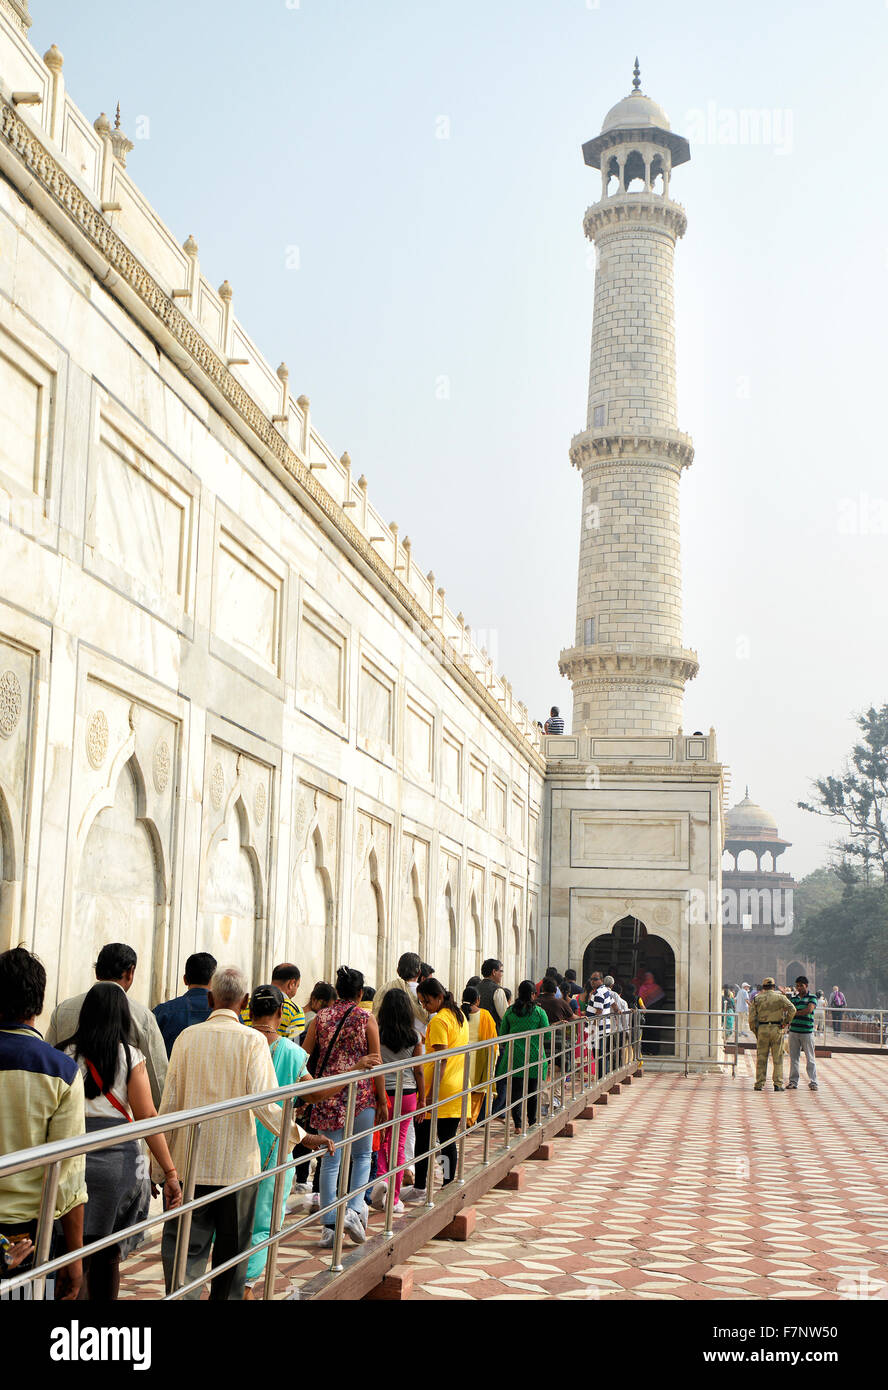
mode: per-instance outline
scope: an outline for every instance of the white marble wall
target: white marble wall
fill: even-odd
[[[42,955],[51,980],[48,1001],[88,985],[97,948],[107,940],[130,940],[141,954],[135,993],[149,1003],[177,989],[186,955],[201,948],[245,966],[256,983],[283,957],[298,961],[307,984],[351,960],[376,984],[392,973],[402,948],[418,948],[456,988],[500,939],[510,981],[522,978],[539,937],[540,827],[545,765],[507,684],[491,677],[433,580],[419,572],[395,530],[383,565],[368,550],[378,524],[359,488],[307,423],[308,409],[288,400],[286,432],[338,497],[326,496],[293,465],[272,467],[258,436],[281,406],[287,383],[265,369],[222,294],[216,308],[187,248],[178,262],[116,162],[109,171],[102,137],[77,115],[51,62],[48,69],[0,16],[0,319],[0,947],[22,939]],[[13,139],[22,120],[53,158],[40,168],[123,210],[104,214],[158,277],[193,288],[193,318],[255,365],[240,374],[237,419],[193,358],[159,345],[175,305],[164,296],[136,306],[120,275],[102,285],[73,216],[46,201],[44,217],[21,194],[37,187]],[[25,118],[12,107],[9,78],[18,63],[17,88],[43,83],[47,103]]]

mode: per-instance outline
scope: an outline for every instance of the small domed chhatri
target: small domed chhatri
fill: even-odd
[[[600,134],[583,145],[585,162],[598,168],[602,153],[625,135],[633,132],[639,139],[647,139],[669,150],[672,168],[690,159],[690,152],[687,140],[673,133],[668,116],[658,103],[641,91],[639,62],[636,56],[632,91],[613,106],[604,118]]]
[[[726,818],[726,826],[727,838],[748,837],[751,832],[763,832],[760,838],[771,838],[777,834],[777,822],[774,816],[751,800],[747,786],[744,799],[729,811]]]

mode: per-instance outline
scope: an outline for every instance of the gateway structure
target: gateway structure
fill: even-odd
[[[637,61],[632,92],[607,113],[600,134],[582,146],[586,162],[601,175],[602,195],[585,213],[584,230],[598,252],[586,429],[573,439],[569,456],[582,477],[582,514],[575,641],[560,657],[560,671],[571,680],[574,702],[572,734],[547,738],[547,881],[544,899],[551,960],[570,959],[585,975],[598,966],[625,980],[651,973],[664,993],[659,1008],[699,1011],[717,1010],[721,986],[720,914],[723,778],[713,731],[685,733],[681,727],[684,684],[698,672],[697,655],[682,644],[679,490],[682,471],[693,462],[693,442],[677,428],[673,288],[675,242],[686,232],[685,210],[670,197],[673,171],[690,158],[688,142],[672,132],[666,113],[641,91]]]

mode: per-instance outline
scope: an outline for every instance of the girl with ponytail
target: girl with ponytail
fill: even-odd
[[[469,1040],[469,1028],[465,1016],[450,991],[433,977],[420,983],[417,990],[418,998],[430,1017],[425,1040],[426,1050],[430,1053],[466,1046]],[[452,1142],[458,1130],[462,1107],[464,1060],[458,1056],[447,1060],[436,1069],[440,1072],[437,1141],[446,1143],[441,1154],[444,1169],[444,1184],[453,1181],[456,1175],[457,1155],[456,1145]],[[410,1192],[402,1190],[402,1201],[423,1200],[428,1176],[429,1148],[431,1140],[431,1113],[427,1111],[415,1122],[416,1186]],[[436,1067],[430,1063],[425,1068],[426,1096],[431,1101]]]

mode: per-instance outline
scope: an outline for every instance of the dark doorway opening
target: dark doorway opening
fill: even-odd
[[[675,1055],[675,963],[673,950],[661,937],[649,935],[643,921],[630,915],[617,922],[611,932],[594,938],[587,947],[583,959],[583,982],[595,971],[611,976],[629,992],[639,996],[645,1005],[645,1016],[642,1028],[642,1051],[648,1055]]]

